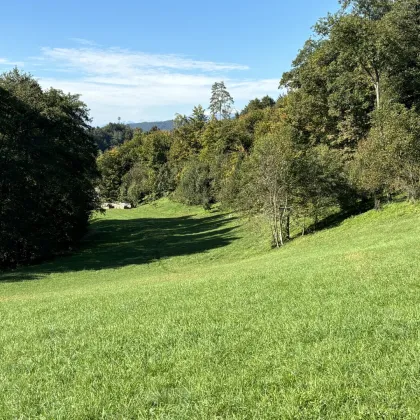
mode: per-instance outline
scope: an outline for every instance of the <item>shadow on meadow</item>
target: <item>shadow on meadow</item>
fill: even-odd
[[[84,270],[97,270],[121,267],[134,264],[146,264],[170,257],[200,253],[228,245],[237,238],[232,232],[237,228],[225,226],[234,219],[227,220],[223,215],[214,215],[198,219],[191,216],[168,218],[143,218],[124,220],[96,219],[91,225],[90,231],[74,255],[59,257],[49,262],[20,269],[0,274],[0,282],[13,282],[38,279],[49,273],[60,273]]]

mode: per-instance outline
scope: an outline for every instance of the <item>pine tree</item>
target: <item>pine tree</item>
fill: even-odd
[[[219,117],[219,119],[229,118],[232,112],[232,108],[234,103],[233,98],[227,90],[225,85],[223,81],[219,82],[216,82],[213,84],[211,92],[210,104],[209,108],[212,116],[216,118]]]

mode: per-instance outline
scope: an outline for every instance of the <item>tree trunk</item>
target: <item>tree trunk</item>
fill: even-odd
[[[375,88],[376,100],[376,106],[378,110],[380,106],[380,87],[379,80],[377,80],[374,84]]]
[[[276,229],[274,225],[271,225],[272,234],[273,238],[273,242],[276,248],[279,248],[280,246],[278,241],[278,237]]]
[[[272,213],[271,217],[272,221],[272,231],[273,235],[274,245],[278,248],[280,247],[279,238],[279,226],[278,228],[279,223],[277,209],[277,199],[275,191],[274,193],[270,194],[270,199],[272,207]]]
[[[279,231],[279,241],[281,246],[285,245],[284,244],[283,237],[283,232],[282,234],[283,227],[281,219],[280,218],[279,224],[280,222]]]
[[[378,211],[379,210],[381,209],[381,201],[379,197],[375,195],[374,198],[374,209]]]

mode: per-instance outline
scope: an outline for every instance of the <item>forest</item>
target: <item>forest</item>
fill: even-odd
[[[120,125],[110,124],[94,131],[102,152],[98,158],[98,167],[101,173],[99,188],[102,199],[106,201],[122,200],[138,205],[167,195],[186,204],[199,204],[207,208],[217,202],[224,208],[266,215],[271,227],[273,246],[280,246],[289,238],[291,224],[304,233],[308,224],[316,227],[318,220],[336,209],[347,213],[371,207],[380,209],[382,203],[396,197],[417,200],[420,196],[420,10],[416,0],[388,1],[342,1],[342,7],[338,13],[329,15],[315,23],[313,36],[307,40],[293,62],[291,70],[283,74],[279,83],[281,93],[277,100],[268,97],[252,99],[242,111],[233,113],[233,100],[223,81],[213,85],[208,109],[199,104],[187,115],[176,115],[174,130],[170,132],[155,130],[146,133]]]
[[[380,210],[382,204],[396,198],[414,201],[420,198],[420,9],[417,0],[343,0],[339,11],[316,22],[313,35],[305,43],[294,60],[290,70],[280,77],[278,98],[265,97],[252,99],[240,112],[234,110],[234,101],[223,81],[213,83],[208,106],[197,104],[188,115],[176,114],[173,131],[152,129],[146,133],[119,122],[96,128],[91,127],[87,106],[75,95],[66,94],[55,89],[43,90],[35,78],[16,69],[0,76],[0,184],[2,200],[0,210],[0,265],[5,267],[38,260],[73,249],[87,231],[89,218],[102,202],[123,201],[138,206],[165,196],[188,205],[202,205],[206,210],[215,205],[245,214],[263,214],[270,226],[273,247],[281,247],[291,236],[291,230],[303,234],[317,227],[319,221],[333,212],[351,213],[370,207]]]

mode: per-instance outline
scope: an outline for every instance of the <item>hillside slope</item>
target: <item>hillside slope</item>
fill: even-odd
[[[361,418],[415,418],[419,416],[420,338],[420,208],[409,204],[393,204],[378,212],[372,211],[347,220],[338,226],[294,241],[278,251],[270,250],[259,225],[215,212],[210,213],[164,201],[132,210],[112,210],[94,221],[92,231],[78,254],[41,265],[3,274],[0,278],[0,418],[22,417],[59,418]]]

